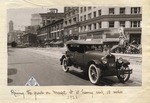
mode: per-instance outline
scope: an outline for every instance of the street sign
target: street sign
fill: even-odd
[[[32,76],[27,82],[25,85],[26,86],[39,86],[39,85],[35,78]]]

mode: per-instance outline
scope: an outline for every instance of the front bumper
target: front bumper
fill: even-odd
[[[132,74],[132,69],[126,70],[113,69],[111,70],[103,70],[102,72],[102,76],[115,76],[123,74]]]
[[[125,74],[132,74],[132,69],[126,70],[119,70],[121,69],[117,70],[118,71],[118,75]]]

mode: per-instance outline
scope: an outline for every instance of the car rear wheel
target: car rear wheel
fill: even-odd
[[[68,72],[69,71],[69,67],[67,65],[67,59],[65,57],[62,62],[62,65],[63,71]]]
[[[101,73],[100,68],[98,68],[95,64],[91,64],[89,67],[88,72],[89,79],[92,84],[98,84],[101,76]]]
[[[130,74],[122,74],[117,76],[120,81],[120,82],[124,83],[129,80],[130,76]],[[119,69],[122,70],[129,70],[129,67],[127,66],[125,66],[127,67],[123,66]]]

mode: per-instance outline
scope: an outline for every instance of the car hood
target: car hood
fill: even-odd
[[[87,51],[86,53],[87,55],[100,56],[102,57],[108,55],[108,53],[97,51]]]

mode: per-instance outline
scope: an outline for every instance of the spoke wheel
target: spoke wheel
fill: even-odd
[[[124,83],[129,80],[130,76],[130,74],[122,74],[117,76],[119,80],[123,83]],[[127,67],[122,66],[120,70],[129,70],[129,69],[128,65]]]
[[[96,67],[96,65],[95,64],[91,64],[89,67],[88,71],[88,75],[91,83],[94,84],[98,84],[101,76],[101,73],[100,68]]]
[[[68,72],[69,71],[69,67],[67,65],[67,61],[65,57],[62,62],[62,65],[63,71]]]

